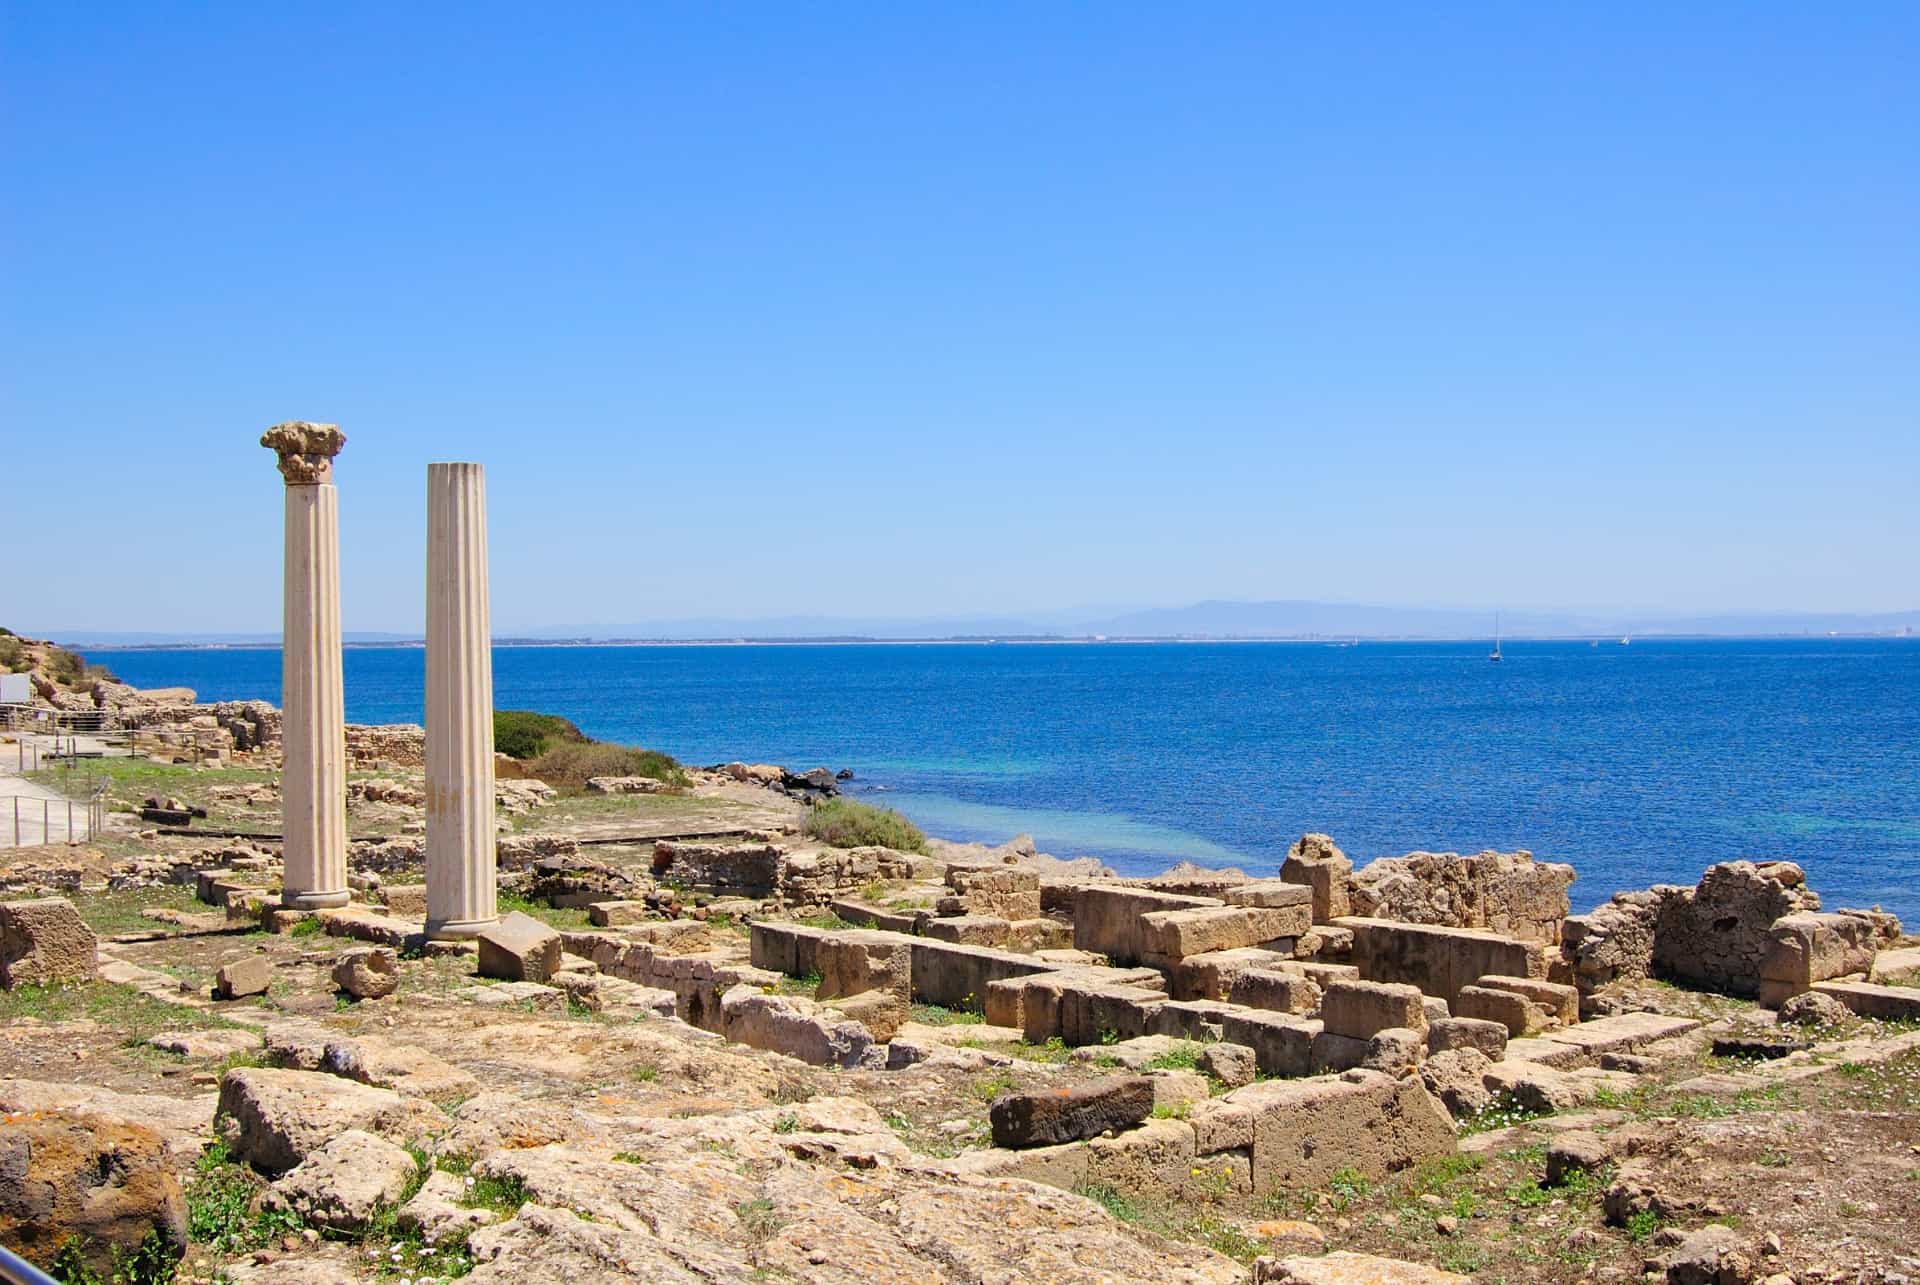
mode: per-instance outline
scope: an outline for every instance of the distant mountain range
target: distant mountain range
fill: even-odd
[[[703,618],[555,626],[500,634],[501,641],[919,640],[1048,638],[1173,639],[1458,639],[1490,637],[1495,614],[1485,610],[1392,607],[1300,601],[1240,602],[1210,601],[1183,607],[1124,611],[940,617],[787,616],[752,618]],[[1880,614],[1747,611],[1715,614],[1613,611],[1513,611],[1500,613],[1501,634],[1507,638],[1822,636],[1912,636],[1920,634],[1920,610]],[[81,646],[270,646],[278,643],[278,634],[206,634],[83,630],[45,631],[59,642]],[[344,636],[350,645],[419,643],[417,633],[353,632]]]

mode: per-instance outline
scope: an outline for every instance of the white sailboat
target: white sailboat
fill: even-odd
[[[1496,613],[1496,623],[1494,643],[1493,648],[1488,657],[1490,662],[1498,662],[1503,659],[1500,642],[1500,634],[1499,613]]]

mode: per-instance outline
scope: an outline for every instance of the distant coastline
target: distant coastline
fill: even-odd
[[[827,646],[941,646],[1058,645],[1072,646],[1238,644],[1288,644],[1308,646],[1405,645],[1440,645],[1482,641],[1473,635],[1327,636],[1180,636],[969,636],[888,638],[865,636],[666,638],[494,638],[495,648]],[[1733,634],[1648,632],[1633,635],[1633,642],[1856,641],[1920,641],[1920,636],[1907,629],[1900,632],[1788,632]],[[54,641],[89,651],[107,652],[279,650],[280,641],[94,642],[80,635],[53,635]],[[1596,635],[1508,635],[1506,643],[1590,643],[1606,646],[1621,645],[1619,637]],[[375,640],[348,640],[342,645],[349,649],[421,649],[425,644],[423,637]]]

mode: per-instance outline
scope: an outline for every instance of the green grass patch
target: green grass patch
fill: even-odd
[[[1199,1056],[1205,1046],[1192,1042],[1184,1042],[1176,1047],[1149,1060],[1146,1064],[1146,1069],[1197,1070]]]
[[[978,1077],[970,1083],[969,1088],[971,1095],[983,1102],[990,1103],[1002,1095],[1018,1088],[1018,1079],[1012,1072],[1003,1068]]]
[[[92,1021],[122,1034],[126,1043],[144,1045],[150,1037],[163,1031],[183,1029],[224,1029],[239,1025],[207,1010],[164,1003],[124,985],[96,981],[69,985],[21,985],[10,991],[0,991],[0,1026],[7,1026],[29,1017],[44,1022]]]
[[[178,926],[146,917],[143,912],[149,909],[161,909],[192,913],[209,913],[211,908],[197,901],[192,888],[178,885],[161,886],[69,897],[82,919],[98,936],[107,937],[130,933],[176,931]]]
[[[965,1008],[950,1008],[939,1005],[919,1003],[911,1005],[909,1011],[910,1020],[931,1026],[964,1025],[975,1025],[984,1024],[984,1015],[980,1012]]]
[[[897,812],[846,799],[829,799],[808,810],[804,825],[805,834],[831,846],[845,848],[876,845],[907,852],[925,852],[926,836],[920,829]]]
[[[557,909],[544,903],[531,900],[516,893],[502,891],[497,895],[497,904],[502,914],[518,911],[558,928],[569,929],[580,929],[592,926],[587,910],[577,908]]]

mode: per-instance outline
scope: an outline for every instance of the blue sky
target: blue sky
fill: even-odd
[[[340,422],[346,627],[417,629],[424,571],[424,464],[463,457],[489,466],[496,625],[819,612],[911,615],[1267,597],[1460,606],[1911,609],[1920,585],[1920,6],[945,5],[7,5],[0,57],[0,453],[11,539],[0,614],[14,628],[271,629],[278,625],[279,483],[257,434],[287,417]]]

